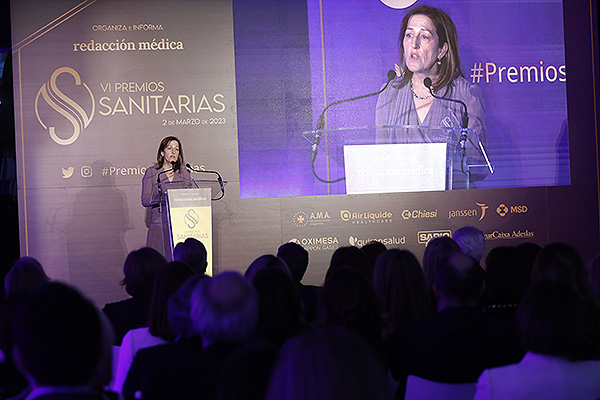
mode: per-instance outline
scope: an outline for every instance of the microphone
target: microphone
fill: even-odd
[[[324,127],[325,123],[324,119],[327,111],[330,107],[344,103],[365,98],[377,95],[383,92],[387,88],[389,84],[396,76],[396,72],[393,70],[389,70],[387,74],[388,79],[386,83],[382,89],[376,92],[333,102],[325,107],[319,117],[317,124],[315,137],[311,151],[311,161],[314,166],[314,162],[318,153],[318,147],[320,143],[322,131]],[[320,181],[328,183],[333,183],[324,181],[315,175]],[[312,172],[314,173],[314,167]]]
[[[164,170],[158,174],[157,179],[157,183],[160,184],[160,176],[165,173],[170,172],[175,170],[175,166],[176,162],[175,161],[171,161],[172,168],[167,170]]]
[[[423,82],[425,86],[429,89],[430,92],[433,97],[438,99],[457,103],[461,104],[464,110],[462,118],[462,128],[468,128],[468,122],[469,118],[466,104],[462,101],[457,99],[453,99],[437,96],[434,92],[432,86],[432,80],[430,77],[426,77]]]
[[[185,167],[189,170],[198,173],[208,173],[215,174],[221,190],[221,196],[217,198],[213,199],[214,200],[219,200],[223,198],[225,193],[224,184],[224,183],[220,174],[218,171],[208,170],[195,169],[188,163],[186,163]]]

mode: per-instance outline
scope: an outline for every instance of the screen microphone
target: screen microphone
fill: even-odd
[[[382,89],[376,92],[333,102],[325,107],[320,116],[317,123],[315,138],[313,144],[311,152],[311,161],[313,164],[318,152],[318,147],[320,143],[322,131],[324,127],[325,123],[325,115],[328,109],[332,106],[348,102],[365,98],[377,95],[383,92],[387,88],[389,84],[396,76],[396,72],[393,70],[389,70],[387,74],[388,79],[386,83]]]
[[[447,98],[438,96],[434,93],[432,85],[432,80],[430,77],[426,77],[423,81],[424,85],[428,88],[432,96],[433,97],[441,100],[453,102],[458,103],[462,105],[464,111],[463,113],[461,127],[466,129],[468,126],[468,120],[469,120],[467,107],[465,103],[460,100]]]

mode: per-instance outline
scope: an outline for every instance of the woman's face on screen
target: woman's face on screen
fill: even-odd
[[[447,49],[447,42],[440,49],[439,40],[435,26],[431,19],[425,15],[417,14],[409,18],[403,39],[404,56],[407,67],[411,72],[424,76],[435,76],[437,72],[437,59],[443,57]]]

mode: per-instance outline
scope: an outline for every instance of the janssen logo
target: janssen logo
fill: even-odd
[[[480,203],[476,202],[477,208],[464,209],[448,210],[448,219],[461,218],[478,218],[479,221],[483,220],[486,215],[486,212],[489,207],[484,203]]]

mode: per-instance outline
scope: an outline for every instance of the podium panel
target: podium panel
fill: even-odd
[[[190,188],[188,189],[172,189],[167,192],[167,201],[169,233],[170,244],[171,250],[179,243],[184,241],[188,238],[194,238],[202,242],[206,248],[207,252],[207,274],[212,276],[212,221],[211,188]]]
[[[345,145],[344,150],[346,185],[346,194],[352,194],[407,192],[445,190],[447,185],[446,179],[447,149],[447,143],[415,143],[411,144],[350,145]],[[451,174],[449,175],[451,184]]]

